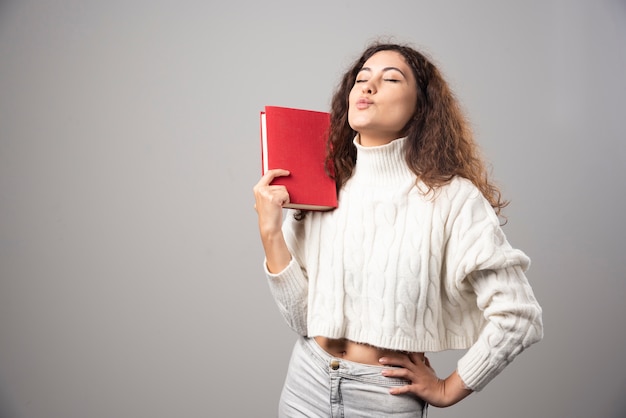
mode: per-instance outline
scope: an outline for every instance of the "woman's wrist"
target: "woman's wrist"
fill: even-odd
[[[449,376],[445,380],[441,380],[443,400],[443,406],[451,406],[457,403],[465,398],[470,395],[474,391],[468,389],[456,370]]]
[[[266,258],[266,267],[270,273],[278,273],[287,267],[291,261],[291,254],[285,242],[284,237],[281,231],[278,231],[278,233],[262,234],[262,241]]]

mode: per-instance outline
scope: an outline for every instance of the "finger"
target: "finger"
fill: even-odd
[[[412,381],[413,375],[408,369],[404,368],[390,368],[388,369],[384,369],[381,373],[383,376],[391,378],[398,378],[406,380]]]
[[[254,193],[257,204],[261,200],[272,200],[275,196],[279,196],[284,195],[288,196],[288,192],[285,186],[279,185],[270,185],[262,186],[257,184],[254,189]]]
[[[409,357],[411,361],[415,364],[425,364],[426,356],[421,353],[409,353]]]
[[[266,190],[271,193],[287,193],[287,189],[286,186],[282,185],[269,185],[265,187],[265,191]]]
[[[265,212],[268,210],[273,211],[277,208],[281,208],[290,202],[290,198],[289,194],[283,186],[269,186],[260,191],[256,196],[256,206],[257,212]]]
[[[258,182],[254,185],[253,190],[253,194],[257,195],[263,192],[266,188],[270,186],[274,179],[278,177],[291,175],[289,171],[280,169],[270,170],[264,174]]]
[[[407,385],[403,386],[397,387],[392,387],[389,391],[390,394],[395,395],[400,395],[405,394],[412,393],[411,388],[411,386]]]
[[[290,197],[288,193],[286,191],[285,193],[280,195],[279,199],[280,206],[282,207],[290,202]]]
[[[261,180],[261,181],[265,182],[266,185],[269,185],[276,177],[289,176],[290,174],[291,173],[287,170],[281,169],[271,169],[273,170],[268,170],[263,176]]]
[[[254,186],[252,189],[255,193],[259,189],[263,187],[269,186],[272,181],[277,177],[287,176],[290,174],[288,170],[276,169],[274,170],[268,170]]]
[[[289,202],[289,194],[285,186],[268,186],[264,195],[272,202],[286,203]]]
[[[384,365],[404,367],[407,368],[411,365],[412,362],[407,354],[392,354],[391,355],[387,355],[379,359],[379,362]]]

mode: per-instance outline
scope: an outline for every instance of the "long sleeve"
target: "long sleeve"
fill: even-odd
[[[512,248],[506,239],[493,210],[481,195],[475,195],[468,198],[458,214],[457,230],[452,236],[449,246],[454,247],[451,257],[454,261],[456,285],[468,292],[474,292],[476,303],[486,321],[476,341],[459,361],[457,371],[468,388],[479,391],[508,365],[522,351],[543,337],[542,312],[525,275],[525,270],[529,267],[530,261],[522,251]]]
[[[543,337],[542,313],[520,265],[499,270],[484,270],[473,273],[467,280],[472,286],[477,297],[477,303],[487,321],[477,341],[458,362],[458,373],[468,388],[479,391],[498,374],[520,353],[534,343],[538,342]]]
[[[273,274],[268,271],[266,262],[264,262],[264,270],[268,280],[271,292],[281,314],[289,326],[300,335],[307,335],[308,279],[302,255],[304,243],[302,224],[293,218],[293,211],[288,211],[283,226],[283,232],[288,247],[292,256],[291,261],[288,266],[280,272]]]
[[[270,273],[267,269],[266,263],[264,263],[265,272],[268,278],[270,289],[281,314],[290,327],[296,332],[301,335],[307,335],[307,310],[308,282],[303,270],[299,266],[295,258],[292,257],[290,264],[282,271],[276,274]]]

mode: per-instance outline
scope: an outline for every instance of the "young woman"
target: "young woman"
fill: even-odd
[[[255,203],[265,255],[265,268],[272,293],[284,318],[300,336],[293,351],[279,407],[280,417],[425,417],[428,404],[440,407],[453,405],[492,380],[519,353],[542,338],[541,309],[524,274],[530,262],[526,255],[508,244],[497,217],[504,203],[498,190],[488,179],[471,133],[456,100],[436,67],[422,54],[407,46],[392,44],[372,44],[345,74],[332,99],[328,164],[339,190],[339,208],[328,212],[288,213],[283,222],[282,207],[289,199],[288,189],[270,184],[275,177],[290,175],[282,169],[268,171],[254,187]],[[441,380],[423,353],[449,349],[468,349],[451,375]]]

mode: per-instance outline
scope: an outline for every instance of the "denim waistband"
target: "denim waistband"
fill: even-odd
[[[402,379],[382,376],[382,370],[390,367],[379,365],[372,365],[354,362],[333,356],[320,347],[314,338],[305,337],[301,337],[299,343],[304,350],[309,353],[311,358],[317,366],[321,368],[330,374],[337,374],[343,377],[386,386],[403,386],[410,383],[409,381]]]

